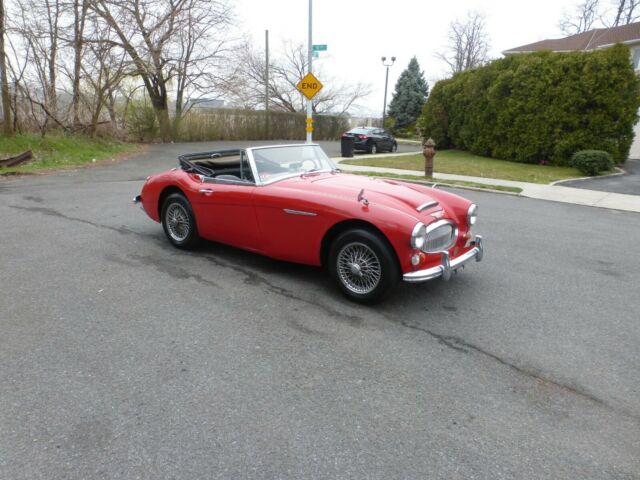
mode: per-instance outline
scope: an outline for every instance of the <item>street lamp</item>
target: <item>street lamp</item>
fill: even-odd
[[[388,82],[389,68],[395,63],[396,57],[392,55],[390,63],[387,62],[387,57],[383,56],[381,59],[383,64],[386,68],[385,86],[384,95],[384,101],[382,119],[382,128],[384,128],[385,119],[386,113],[387,91]]]

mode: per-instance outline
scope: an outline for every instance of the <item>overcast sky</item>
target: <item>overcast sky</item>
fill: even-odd
[[[360,1],[338,0],[313,0],[313,44],[328,44],[328,52],[322,52],[318,62],[326,76],[342,80],[364,81],[371,84],[373,92],[362,104],[362,111],[381,116],[383,101],[385,71],[380,56],[397,56],[396,64],[390,69],[388,102],[398,76],[406,67],[411,57],[416,55],[431,88],[435,81],[446,76],[447,66],[433,55],[445,47],[450,22],[457,18],[464,18],[468,10],[475,10],[485,15],[492,57],[500,57],[500,52],[512,47],[548,38],[561,37],[558,24],[563,12],[573,9],[578,0],[540,0],[533,2],[518,0],[460,0],[438,1],[420,0]],[[275,56],[285,40],[307,43],[308,0],[235,0],[237,20],[241,29],[250,33],[256,46],[264,45],[264,29],[270,30],[270,48]],[[327,85],[326,78],[319,78]]]

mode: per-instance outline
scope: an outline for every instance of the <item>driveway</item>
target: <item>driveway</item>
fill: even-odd
[[[560,183],[563,186],[586,189],[607,192],[640,195],[640,160],[633,160],[631,159],[626,161],[623,167],[626,173],[623,175],[604,177],[599,177]]]
[[[120,164],[0,182],[0,283],[0,479],[181,479],[364,478],[497,479],[640,479],[640,324],[637,320],[640,256],[632,254],[640,241],[640,215],[482,192],[459,192],[481,205],[477,231],[485,235],[487,249],[484,262],[471,265],[450,281],[400,286],[388,301],[371,309],[344,301],[322,270],[272,260],[210,242],[192,253],[170,248],[160,227],[130,203],[147,175],[176,165],[176,154],[220,145],[152,145],[147,152]]]

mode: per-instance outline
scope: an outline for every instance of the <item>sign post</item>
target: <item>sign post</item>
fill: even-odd
[[[309,0],[308,5],[308,75],[312,75],[313,52],[312,35],[312,0]],[[312,115],[312,98],[305,94],[307,98],[306,141],[308,143],[312,143],[313,122]]]
[[[311,143],[312,139],[313,125],[312,111],[311,110],[312,100],[315,96],[323,87],[322,83],[311,73],[309,73],[302,79],[301,79],[297,85],[298,90],[307,98],[307,112],[306,127],[307,143]]]

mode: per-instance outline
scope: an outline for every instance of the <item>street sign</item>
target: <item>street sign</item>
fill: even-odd
[[[311,73],[308,73],[297,85],[298,90],[308,99],[311,100],[323,87],[322,83]]]
[[[313,45],[312,48],[313,51],[327,51],[327,45],[325,44],[320,44],[318,45]]]
[[[312,57],[315,58],[319,58],[319,52],[317,51],[313,51],[312,53]]]

